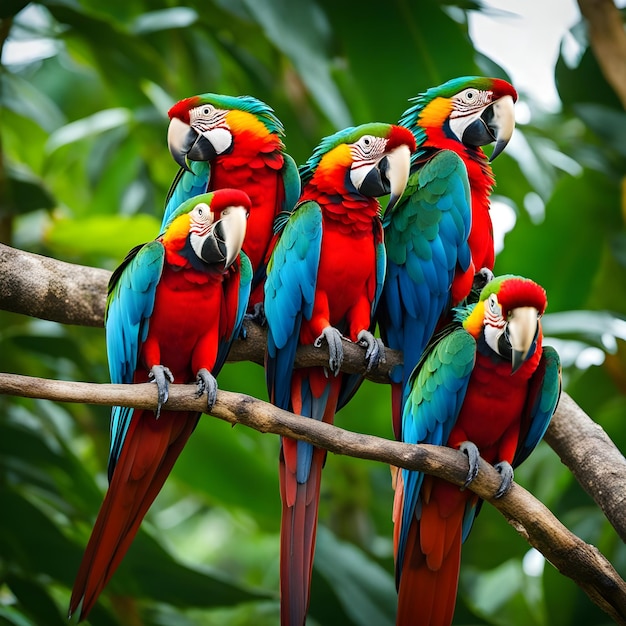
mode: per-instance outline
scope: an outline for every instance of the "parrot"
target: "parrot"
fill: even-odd
[[[231,96],[208,93],[181,100],[172,106],[168,113],[170,120],[167,137],[169,151],[180,168],[169,190],[162,224],[168,221],[170,213],[183,201],[195,195],[224,187],[240,189],[248,194],[252,203],[243,249],[253,267],[253,278],[248,313],[262,323],[263,285],[267,263],[273,242],[273,224],[278,213],[292,209],[300,195],[300,180],[295,162],[285,151],[283,142],[284,132],[283,126],[269,106],[252,96]]]
[[[292,213],[279,216],[276,226],[280,235],[269,262],[265,287],[265,312],[267,320],[266,379],[271,403],[305,417],[332,423],[335,412],[349,400],[362,380],[362,376],[339,373],[343,358],[342,337],[366,347],[365,358],[368,369],[376,366],[384,354],[384,346],[373,334],[373,312],[382,289],[385,271],[385,255],[378,197],[389,194],[389,205],[393,206],[403,192],[409,174],[410,154],[415,148],[415,139],[408,129],[384,123],[370,123],[342,130],[323,139],[300,170],[302,194]],[[280,563],[281,625],[300,626],[306,621],[316,532],[321,474],[326,452],[307,443],[282,437],[279,467],[282,507]],[[298,345],[321,346],[324,341],[329,347],[328,367],[293,368]]]
[[[470,468],[465,486],[469,485],[477,473],[479,456],[496,467],[503,478],[495,497],[502,497],[511,486],[514,469],[526,459],[543,437],[558,403],[561,387],[561,371],[558,353],[551,347],[543,345],[540,319],[547,305],[545,290],[532,280],[514,275],[503,275],[492,279],[482,289],[476,302],[454,308],[452,322],[436,336],[409,377],[409,391],[402,415],[403,441],[411,443],[425,443],[461,449],[468,455]],[[481,503],[476,495],[438,478],[403,469],[398,471],[394,507],[394,540],[398,602],[397,625],[444,626],[451,624],[455,606],[462,544],[468,536]]]
[[[494,248],[489,198],[494,182],[490,164],[481,147],[495,141],[491,161],[504,150],[514,131],[514,103],[518,96],[512,85],[501,79],[477,77],[461,77],[429,89],[415,98],[413,105],[404,112],[398,123],[414,132],[418,148],[412,156],[410,178],[402,198],[383,218],[387,257],[387,277],[376,316],[383,341],[388,348],[403,351],[403,364],[392,369],[392,418],[395,436],[400,439],[402,408],[408,392],[406,382],[437,326],[451,308],[468,296],[476,271],[488,271],[485,281],[493,276]]]
[[[226,188],[189,198],[171,215],[162,232],[155,240],[134,248],[110,278],[105,316],[105,335],[111,382],[116,383],[156,382],[158,404],[156,411],[114,406],[111,415],[108,472],[109,486],[97,518],[75,581],[70,602],[69,617],[78,612],[80,621],[86,618],[130,546],[147,511],[162,487],[175,462],[198,422],[201,413],[162,410],[168,398],[168,383],[197,383],[197,397],[206,394],[209,412],[216,400],[217,384],[215,379],[225,361],[228,346],[238,335],[249,296],[252,277],[251,264],[241,251],[251,200],[243,191]]]

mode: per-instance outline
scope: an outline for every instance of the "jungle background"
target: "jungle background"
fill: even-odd
[[[167,109],[180,98],[203,92],[254,95],[271,105],[285,125],[287,150],[302,164],[321,137],[347,125],[373,121],[396,121],[416,93],[458,75],[479,74],[508,78],[504,69],[476,51],[468,30],[467,13],[484,9],[472,0],[361,2],[338,0],[188,0],[183,7],[165,0],[64,0],[36,3],[5,0],[0,9],[0,44],[36,45],[37,53],[0,66],[0,242],[70,262],[113,269],[130,248],[157,235],[166,192],[177,169],[166,148]],[[498,183],[494,198],[515,210],[516,222],[497,257],[496,273],[515,272],[535,279],[549,292],[549,311],[543,320],[547,341],[559,350],[564,366],[564,388],[606,431],[621,450],[626,449],[626,238],[623,176],[626,169],[626,115],[618,97],[602,76],[582,21],[569,34],[578,54],[559,57],[554,70],[561,107],[548,113],[521,91],[522,115],[509,148],[493,164]],[[280,509],[277,475],[278,438],[204,416],[146,519],[139,535],[90,617],[93,626],[205,626],[278,624],[278,541]],[[0,396],[0,625],[65,625],[70,589],[105,489],[109,409]],[[396,598],[393,573],[390,472],[383,464],[330,454],[325,468],[309,621],[313,626],[393,624]],[[491,506],[484,506],[464,549],[455,624],[548,625],[606,624],[610,621],[575,584],[542,560]],[[103,329],[62,325],[0,311],[0,371],[59,379],[108,382]],[[576,535],[598,547],[625,577],[626,547],[551,449],[544,442],[516,473],[516,480],[548,506]],[[335,422],[344,428],[391,438],[388,388],[367,382]],[[267,398],[261,366],[244,362],[228,364],[217,379],[221,388]]]

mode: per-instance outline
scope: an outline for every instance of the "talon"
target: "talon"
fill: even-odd
[[[265,315],[263,302],[259,302],[254,305],[251,313],[246,313],[245,318],[246,319],[256,323],[257,324],[262,327],[267,325],[267,319]]]
[[[366,348],[365,359],[367,363],[366,371],[368,372],[373,368],[386,361],[385,348],[384,344],[381,339],[375,338],[372,333],[366,330],[361,330],[357,337],[357,343],[361,346]]]
[[[149,379],[157,384],[158,400],[157,409],[155,415],[156,419],[159,419],[162,405],[167,402],[169,395],[169,389],[168,391],[169,382],[174,382],[174,377],[170,369],[162,365],[154,365],[151,369],[148,375]]]
[[[493,280],[494,276],[493,272],[487,267],[483,267],[474,275],[473,284],[473,289],[480,291],[490,282]]]
[[[205,368],[201,368],[197,374],[197,384],[196,397],[201,397],[205,392],[207,395],[207,401],[208,411],[211,411],[217,399],[217,382],[214,376]]]
[[[468,458],[469,467],[465,483],[461,488],[462,490],[466,488],[471,484],[478,474],[480,454],[476,445],[469,441],[465,441],[459,447],[460,451],[464,453]]]
[[[514,472],[512,466],[506,461],[502,461],[493,466],[501,474],[501,482],[499,487],[494,496],[495,500],[504,496],[511,488],[513,482]]]
[[[336,377],[340,370],[343,360],[342,334],[335,328],[331,326],[327,326],[322,332],[322,333],[314,342],[314,347],[321,347],[322,341],[326,340],[329,351],[329,369]]]

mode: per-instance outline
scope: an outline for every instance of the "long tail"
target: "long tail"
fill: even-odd
[[[309,477],[305,482],[301,483],[296,480],[285,462],[284,454],[290,455],[289,447],[298,445],[296,441],[284,439],[280,465],[280,482],[282,505],[280,553],[281,611],[281,626],[302,626],[305,622],[309,603],[310,587],[314,555],[322,468],[326,454],[322,449],[314,448]]]
[[[402,563],[397,563],[398,608],[396,626],[449,626],[452,622],[455,607],[459,573],[464,513],[468,496],[453,484],[426,476],[420,492],[421,504],[419,516],[413,518],[409,530]],[[398,481],[394,511],[396,555],[402,505],[402,485],[401,472],[398,472]]]
[[[96,602],[99,595],[119,565],[131,544],[147,511],[158,494],[185,444],[197,424],[200,414],[163,411],[157,421],[152,411],[141,411],[135,410],[122,449],[111,478],[110,484],[97,518],[75,581],[70,602],[69,616],[79,611],[79,621],[85,619]]]

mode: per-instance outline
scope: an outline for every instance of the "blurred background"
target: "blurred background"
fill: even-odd
[[[626,449],[626,230],[626,113],[600,72],[575,1],[483,3],[471,0],[359,0],[188,0],[182,7],[169,0],[61,0],[37,3],[3,0],[0,10],[0,242],[71,262],[113,269],[131,247],[157,235],[167,189],[177,170],[166,148],[167,110],[176,100],[198,93],[252,94],[270,104],[285,125],[287,150],[302,164],[322,136],[353,123],[397,120],[415,94],[458,75],[481,74],[512,79],[520,91],[517,128],[508,149],[493,163],[497,180],[492,213],[501,238],[495,273],[515,272],[533,278],[547,289],[550,304],[543,328],[563,359],[565,390],[603,427],[622,450]],[[204,417],[187,446],[125,560],[90,616],[93,626],[165,626],[277,625],[279,504],[277,474],[278,438]],[[0,396],[0,625],[65,625],[70,589],[105,489],[109,409]],[[378,626],[394,623],[396,601],[393,573],[390,473],[385,465],[330,455],[325,468],[309,625]],[[455,624],[590,626],[611,621],[572,582],[542,560],[491,506],[484,506],[464,549]],[[103,329],[65,326],[0,311],[0,371],[71,380],[108,382]],[[625,577],[626,547],[550,448],[543,442],[515,476],[579,536],[596,545]],[[368,382],[336,420],[344,428],[391,438],[388,389]],[[218,380],[221,388],[267,398],[261,367],[250,363],[227,364]]]

